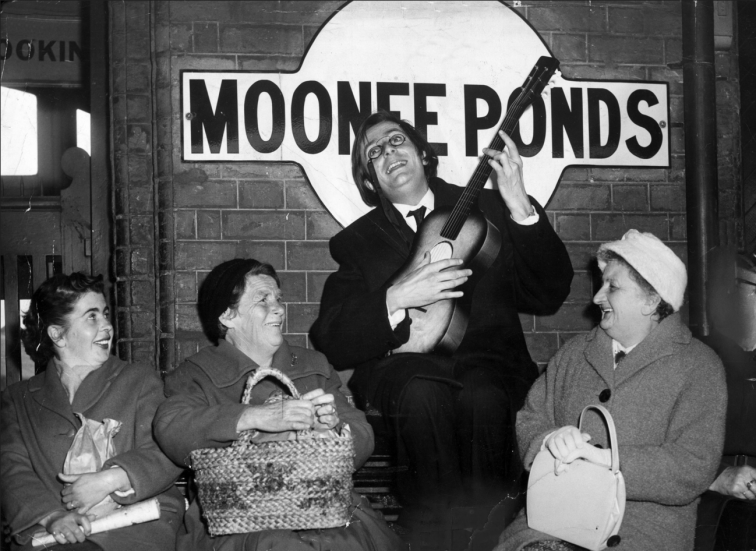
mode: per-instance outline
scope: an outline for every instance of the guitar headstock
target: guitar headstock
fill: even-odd
[[[559,61],[555,58],[547,56],[541,56],[532,69],[522,86],[522,95],[528,104],[538,95],[540,95],[549,84],[551,79],[557,71],[559,67]]]

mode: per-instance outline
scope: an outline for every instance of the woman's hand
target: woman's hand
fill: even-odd
[[[724,470],[711,485],[709,489],[717,492],[721,494],[733,496],[741,499],[756,500],[756,469],[747,465],[736,467],[729,467]]]
[[[339,423],[339,419],[335,404],[335,400],[333,394],[327,394],[321,389],[316,389],[302,396],[302,400],[309,400],[313,405],[315,409],[315,417],[314,428],[322,430],[327,429],[333,429]]]
[[[422,307],[444,299],[460,298],[464,293],[453,289],[466,282],[472,273],[470,269],[460,268],[464,261],[456,258],[446,259],[431,263],[430,254],[426,252],[422,261],[417,268],[407,274],[388,289],[386,299],[390,315],[407,308]]]
[[[247,407],[237,423],[236,432],[253,429],[268,432],[282,432],[290,430],[305,430],[311,428],[315,420],[315,407],[311,401],[301,399],[299,400],[285,400],[254,406]]]
[[[42,525],[44,526],[48,533],[52,534],[56,541],[60,544],[83,542],[91,533],[91,525],[89,516],[73,512],[69,512],[59,511],[52,514],[42,521]]]
[[[582,458],[597,464],[611,466],[611,450],[600,449],[588,443],[591,438],[589,434],[580,432],[578,428],[571,426],[565,426],[550,434],[544,443],[545,448],[549,450],[555,459],[555,474],[559,474],[567,470],[566,466],[577,459]]]
[[[91,508],[99,503],[115,490],[127,491],[131,486],[127,474],[122,468],[118,467],[97,472],[75,475],[58,474],[59,479],[66,484],[61,492],[63,502],[68,509],[75,510],[81,514],[87,513]]]
[[[501,196],[511,213],[514,220],[519,222],[532,215],[533,209],[526,191],[523,178],[523,163],[515,144],[507,134],[500,130],[499,134],[506,144],[503,152],[485,147],[482,152],[491,157],[488,162],[496,173],[497,186]]]

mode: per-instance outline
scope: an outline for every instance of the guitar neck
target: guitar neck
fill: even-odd
[[[477,202],[480,194],[493,169],[488,161],[492,158],[484,153],[463,192],[441,232],[441,236],[451,239],[456,238],[472,208]],[[528,91],[519,95],[515,102],[510,106],[502,123],[499,128],[509,135],[516,125],[521,115],[530,103],[532,92]],[[504,150],[505,144],[497,130],[488,148],[500,151]]]

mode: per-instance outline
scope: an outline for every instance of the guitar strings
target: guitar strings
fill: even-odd
[[[470,180],[440,233],[443,237],[455,239],[468,216],[474,201],[480,190],[487,180],[492,168],[484,157],[479,163]],[[549,69],[544,69],[542,74],[528,79],[517,99],[511,105],[500,127],[510,133],[520,117],[515,118],[514,113],[518,111],[529,95],[533,94],[533,88],[535,81],[540,79]],[[502,150],[505,144],[497,132],[488,148]],[[533,68],[536,73],[537,68]]]

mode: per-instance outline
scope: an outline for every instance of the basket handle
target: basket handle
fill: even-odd
[[[252,390],[256,384],[266,377],[271,376],[278,379],[281,382],[287,387],[294,399],[299,400],[300,398],[300,394],[290,379],[284,373],[277,369],[271,368],[258,368],[254,374],[248,377],[242,400],[243,405],[249,405]]]
[[[609,411],[604,407],[600,405],[587,405],[582,411],[580,416],[578,429],[582,432],[583,416],[588,409],[594,409],[600,413],[603,416],[608,428],[612,462],[611,467],[612,472],[615,474],[619,472],[619,463],[617,437],[613,419]]]

